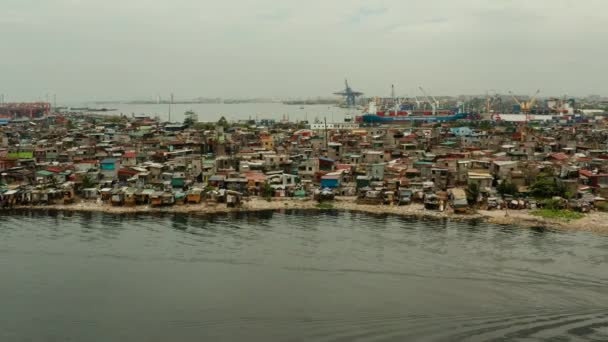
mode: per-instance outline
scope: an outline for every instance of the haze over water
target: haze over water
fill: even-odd
[[[580,232],[559,232],[515,227],[334,212],[315,214],[295,211],[205,216],[187,216],[182,214],[117,216],[95,213],[24,212],[0,213],[0,341],[352,341],[442,340],[447,341],[518,340],[608,340],[608,237]]]
[[[353,117],[361,113],[362,110],[348,109],[327,105],[287,105],[280,103],[253,103],[231,104],[203,104],[195,103],[191,104],[171,104],[171,122],[182,122],[186,111],[192,110],[198,114],[199,122],[216,122],[223,116],[230,121],[235,121],[253,119],[271,119],[280,120],[284,117],[292,121],[306,121],[313,122],[317,118],[322,121],[325,117],[328,122],[342,122],[346,114],[350,113]],[[169,121],[169,104],[129,104],[115,103],[99,105],[99,104],[86,103],[73,106],[75,107],[86,106],[93,108],[100,108],[117,109],[114,111],[102,112],[108,115],[118,115],[122,114],[127,116],[144,114],[155,118],[157,114],[162,121]]]

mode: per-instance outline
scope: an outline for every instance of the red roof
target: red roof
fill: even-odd
[[[337,164],[336,166],[336,170],[350,170],[353,166],[354,165],[348,164]]]
[[[139,174],[139,172],[133,170],[127,169],[120,169],[118,172],[119,175],[126,175],[133,176]]]
[[[561,161],[565,160],[569,158],[568,155],[567,155],[563,153],[553,153],[555,154],[551,154],[550,157],[556,160]]]
[[[46,171],[47,171],[55,173],[59,173],[63,171],[61,168],[52,167],[48,167],[47,169],[46,167]]]
[[[260,181],[265,181],[266,177],[267,176],[262,173],[256,172],[248,172],[250,173],[245,173],[245,178],[249,179],[247,180]]]
[[[125,153],[124,153],[123,157],[126,158],[136,158],[136,152],[134,151],[129,151]]]
[[[591,172],[592,171],[586,170],[581,170],[580,169],[579,174],[586,177],[592,177],[596,175]]]

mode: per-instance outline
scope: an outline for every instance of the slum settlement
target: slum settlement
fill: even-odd
[[[295,198],[331,201],[337,198],[350,198],[354,203],[382,206],[405,206],[418,202],[430,211],[470,212],[475,209],[527,209],[548,206],[555,208],[582,211],[605,209],[608,195],[608,152],[604,143],[608,136],[604,116],[589,117],[584,120],[561,120],[519,123],[461,120],[443,123],[412,123],[405,126],[364,126],[354,122],[326,124],[275,122],[271,120],[203,123],[191,119],[181,123],[165,123],[148,116],[118,116],[83,114],[48,115],[38,120],[14,120],[0,125],[0,207],[7,208],[21,206],[41,206],[87,202],[101,205],[127,207],[165,207],[224,203],[235,208],[254,196],[271,200],[275,198]]]

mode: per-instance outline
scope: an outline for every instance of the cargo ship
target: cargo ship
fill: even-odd
[[[356,117],[356,121],[363,124],[396,124],[407,123],[415,121],[422,122],[446,122],[466,119],[471,116],[467,113],[460,112],[459,110],[443,109],[434,110],[430,111],[405,108],[402,106],[397,106],[392,110],[379,110],[375,102],[371,102],[365,111],[365,113]]]

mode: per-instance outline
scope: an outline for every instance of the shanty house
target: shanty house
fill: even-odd
[[[111,179],[116,179],[118,176],[118,171],[120,168],[120,162],[118,159],[112,158],[106,158],[108,159],[104,159],[100,162],[100,166],[101,172],[104,178]]]

